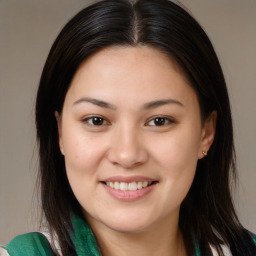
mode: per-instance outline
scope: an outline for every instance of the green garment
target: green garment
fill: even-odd
[[[4,247],[7,251],[10,256],[22,256],[26,255],[33,256],[55,256],[48,241],[43,234],[39,233],[29,233],[22,235],[16,237],[6,245]],[[80,218],[76,216],[73,216],[72,221],[73,226],[74,230],[74,233],[71,233],[71,238],[74,244],[76,251],[76,256],[100,256],[100,252],[94,235],[88,225]],[[195,250],[195,256],[199,256],[201,255],[200,251],[199,246],[196,245]],[[256,236],[253,236],[253,239],[256,245]]]
[[[33,256],[55,256],[48,241],[43,234],[39,233],[29,233],[22,235],[16,237],[6,245],[3,247],[6,249],[10,256],[22,256],[26,255]],[[91,230],[88,226],[82,219],[77,217],[78,216],[73,216],[72,221],[74,231],[71,235],[72,240],[74,244],[76,251],[76,256],[100,256],[100,253],[97,244],[96,240]]]
[[[27,255],[32,256],[54,256],[54,254],[52,251],[48,241],[43,234],[39,233],[29,233],[27,234],[21,235],[16,237],[9,243],[5,246],[4,247],[8,252],[10,256],[23,256]]]

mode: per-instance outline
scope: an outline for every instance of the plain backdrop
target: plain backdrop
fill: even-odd
[[[14,235],[37,229],[37,203],[35,180],[36,182],[37,162],[34,116],[35,95],[41,72],[49,50],[59,31],[67,21],[81,9],[94,1],[78,0],[0,0],[0,244],[7,243]],[[256,232],[256,167],[255,163],[256,157],[255,147],[256,143],[256,117],[255,113],[256,101],[256,0],[182,0],[181,2],[199,22],[206,31],[213,43],[219,58],[225,74],[229,90],[233,114],[240,183],[238,191],[233,197],[242,223],[251,231]]]

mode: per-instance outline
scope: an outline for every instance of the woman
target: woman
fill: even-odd
[[[35,233],[18,236],[2,249],[2,255],[176,255],[256,255],[256,237],[242,227],[235,212],[231,198],[230,185],[236,174],[234,156],[232,125],[229,100],[223,74],[214,50],[207,36],[195,20],[179,6],[167,0],[140,0],[133,2],[126,0],[110,0],[99,2],[81,11],[64,27],[52,47],[45,65],[38,90],[36,108],[36,121],[39,146],[42,207],[48,226],[47,233]]]

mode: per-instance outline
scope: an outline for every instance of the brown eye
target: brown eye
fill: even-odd
[[[96,116],[91,116],[93,117],[89,117],[83,120],[83,122],[87,122],[89,124],[93,126],[101,126],[107,124],[107,122],[104,118]]]
[[[166,122],[166,118],[157,118],[153,119],[154,124],[157,126],[161,126],[165,124]]]
[[[161,117],[156,117],[150,120],[147,124],[147,126],[164,126],[170,124],[175,123],[172,119],[165,117],[163,117],[159,116]]]

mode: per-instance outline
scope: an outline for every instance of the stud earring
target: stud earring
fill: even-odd
[[[207,152],[203,151],[202,150],[202,154],[205,156],[207,156]]]

